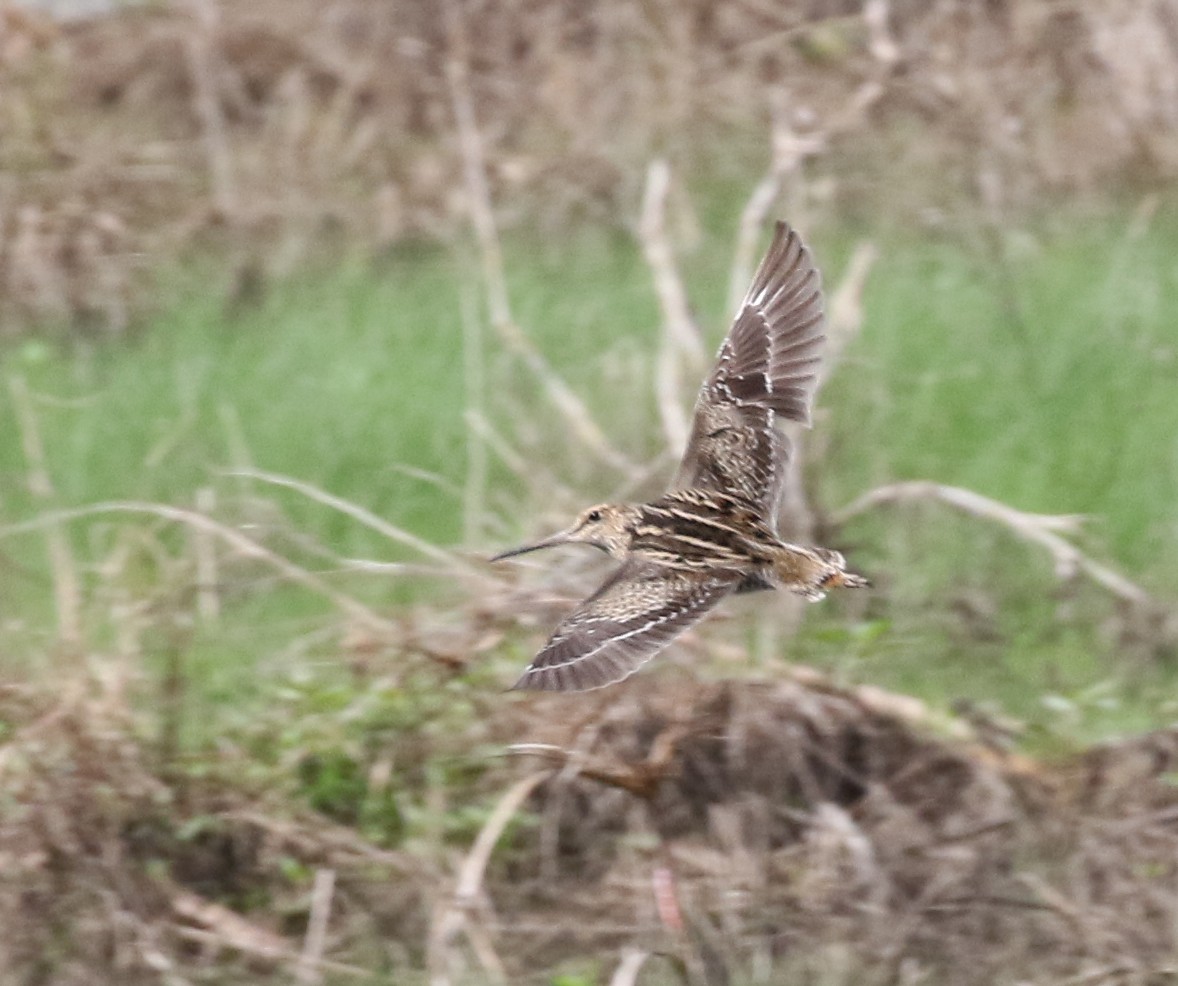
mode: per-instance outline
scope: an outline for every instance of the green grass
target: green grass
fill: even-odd
[[[1009,294],[1004,279],[947,244],[895,242],[865,298],[870,322],[826,394],[832,452],[822,474],[824,501],[841,504],[862,489],[897,480],[924,479],[965,486],[1028,511],[1085,514],[1089,519],[1082,545],[1166,600],[1178,581],[1178,328],[1169,314],[1178,302],[1175,231],[1171,219],[1133,242],[1115,222],[1079,222],[1025,241],[1011,262]],[[933,508],[893,509],[847,532],[864,546],[895,595],[887,615],[896,644],[864,673],[942,701],[957,695],[993,700],[1036,720],[1053,717],[1040,702],[1045,691],[1070,699],[1095,730],[1146,728],[1152,716],[1175,716],[1173,652],[1134,645],[1120,613],[1100,592],[1081,585],[1060,592],[1044,553],[998,531]],[[1095,703],[1091,691],[1100,682],[1115,686]]]
[[[436,249],[405,248],[375,265],[353,262],[274,285],[258,305],[227,313],[218,288],[188,288],[134,340],[85,351],[36,341],[10,346],[5,365],[55,402],[37,406],[50,468],[64,506],[123,498],[191,505],[196,488],[213,484],[230,510],[244,489],[218,472],[242,461],[316,484],[438,543],[459,545],[464,537],[462,494],[469,467],[464,410],[473,399],[494,417],[525,412],[546,454],[541,465],[590,501],[611,491],[618,478],[577,449],[531,379],[483,327],[474,377],[466,348],[485,317],[471,259]],[[1129,240],[1116,219],[1076,218],[1012,240],[1006,276],[985,256],[960,244],[899,231],[879,232],[881,253],[865,299],[867,322],[823,394],[806,477],[822,510],[832,510],[879,483],[918,478],[966,486],[1026,510],[1090,515],[1084,546],[1165,599],[1178,585],[1178,336],[1178,218],[1164,213],[1141,237]],[[999,530],[936,507],[882,510],[841,532],[853,561],[880,585],[866,609],[835,601],[809,610],[804,632],[782,655],[946,703],[963,696],[1087,735],[1142,728],[1174,714],[1174,671],[1117,633],[1119,614],[1099,592],[1080,585],[1061,593],[1042,553]],[[509,242],[507,254],[515,315],[556,369],[571,381],[621,448],[639,462],[659,446],[649,375],[658,317],[648,275],[634,244],[618,235],[587,230],[560,245]],[[256,671],[281,667],[290,639],[314,630],[327,605],[297,590],[262,585],[231,603],[223,628],[192,643],[204,701],[210,710],[265,695]],[[5,652],[14,660],[49,647],[50,609],[41,541],[26,537],[0,542],[9,602],[0,604]],[[345,518],[283,491],[263,490],[283,509],[284,523],[347,556],[404,560],[410,556]],[[731,229],[715,230],[685,264],[709,340],[719,340]],[[0,524],[25,520],[42,509],[23,489],[25,467],[15,427],[0,427]],[[534,508],[507,471],[492,467],[489,499],[505,537],[522,535]],[[105,558],[122,528],[109,524],[77,531],[76,548],[88,566]],[[379,606],[440,587],[368,578],[360,592]],[[816,248],[832,286],[854,237],[846,231],[817,236]],[[0,420],[13,418],[7,390],[0,394]],[[144,568],[145,587],[159,576],[156,560]]]

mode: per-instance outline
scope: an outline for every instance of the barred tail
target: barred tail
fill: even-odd
[[[828,566],[820,579],[819,584],[822,589],[837,588],[866,588],[872,584],[863,576],[846,570],[846,562],[844,557],[840,552],[828,549],[816,549],[816,552]]]
[[[803,571],[795,571],[793,579],[782,579],[788,588],[812,601],[816,601],[825,597],[827,591],[834,588],[865,588],[870,586],[869,580],[860,575],[846,570],[845,558],[841,553],[828,549],[816,548],[812,549],[811,564],[805,566]]]

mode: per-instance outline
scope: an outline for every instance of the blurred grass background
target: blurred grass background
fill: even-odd
[[[891,227],[877,240],[881,255],[864,295],[865,323],[819,399],[808,477],[819,510],[830,513],[876,485],[913,478],[964,486],[1032,512],[1086,515],[1084,546],[1162,597],[1178,580],[1178,328],[1168,315],[1178,304],[1178,222],[1169,203],[1142,226],[1115,215],[1056,216],[1008,236],[1000,271],[978,245]],[[465,256],[422,245],[373,261],[358,259],[277,283],[257,304],[225,309],[223,284],[179,283],[174,302],[135,338],[101,347],[34,339],[10,345],[6,360],[52,401],[40,409],[44,440],[62,505],[124,499],[191,504],[196,488],[213,485],[232,498],[235,481],[221,474],[239,464],[295,476],[373,511],[421,537],[479,555],[560,520],[528,500],[509,471],[492,468],[488,508],[496,519],[475,543],[464,543],[462,490],[470,470],[465,415],[471,395],[461,356],[481,302]],[[802,632],[780,655],[921,696],[941,706],[966,697],[1040,724],[1059,718],[1059,697],[1080,703],[1080,735],[1091,740],[1173,715],[1173,657],[1130,645],[1118,628],[1115,606],[1087,587],[1059,588],[1047,557],[1003,531],[931,506],[889,509],[856,522],[843,535],[855,560],[881,587],[869,613],[850,625],[838,602],[808,609]],[[657,420],[645,382],[657,342],[658,306],[635,242],[588,229],[555,243],[516,235],[508,241],[507,264],[516,314],[557,372],[568,379],[628,455],[640,460],[656,446]],[[231,603],[224,625],[194,645],[195,685],[211,717],[194,716],[215,734],[220,716],[239,717],[233,706],[264,698],[256,671],[272,666],[296,626],[312,626],[325,605],[301,590],[267,584]],[[9,579],[8,649],[50,652],[51,616],[41,546],[30,537],[4,548]],[[372,531],[297,496],[274,493],[289,526],[353,559],[409,560]],[[687,260],[694,303],[711,346],[722,332],[729,225],[710,229]],[[431,581],[366,576],[354,590],[380,607],[448,594]],[[29,516],[38,510],[19,482],[23,467],[18,433],[9,428],[0,444],[7,517]],[[523,409],[542,407],[534,381],[518,380],[492,338],[485,340],[488,393],[511,388]],[[837,284],[855,229],[823,229],[815,246],[829,282]],[[561,461],[561,477],[586,503],[609,494],[611,484],[587,462]]]
[[[60,21],[22,4],[0,3],[0,860],[12,893],[0,894],[0,980],[25,984],[372,981],[604,983],[622,946],[727,962],[732,982],[1092,982],[1171,976],[1174,935],[1173,768],[1178,759],[1178,147],[1176,2],[810,3],[296,0],[243,3],[120,4],[107,16]],[[561,702],[503,693],[557,619],[603,575],[603,559],[574,549],[491,567],[487,555],[558,526],[590,502],[655,495],[673,470],[655,391],[663,316],[636,228],[655,160],[667,164],[666,232],[710,353],[728,326],[729,272],[742,211],[758,196],[805,233],[832,294],[861,243],[875,247],[858,329],[821,392],[802,471],[818,538],[874,580],[873,591],[802,607],[779,595],[734,599],[626,686]],[[502,756],[508,744],[535,739],[626,762],[652,754],[680,715],[706,734],[675,747],[660,792],[696,822],[667,837],[663,813],[585,777],[545,782],[516,813],[484,876],[491,912],[463,911],[483,943],[437,942],[456,881],[505,792],[536,764]],[[882,507],[837,525],[838,512],[873,488],[912,479],[961,486],[1027,512],[1085,516],[1077,546],[1142,587],[1152,606],[1133,608],[1083,579],[1060,579],[1046,553],[1005,529],[932,503]],[[514,319],[556,376],[569,384],[626,465],[591,453],[490,317],[467,116],[473,118]],[[429,543],[420,551],[298,491],[240,473],[275,472],[353,504]],[[349,597],[343,606],[200,525],[219,523]],[[678,868],[691,929],[671,934],[647,882]],[[768,788],[758,786],[720,747],[772,763]],[[114,502],[138,506],[54,523],[55,512]]]

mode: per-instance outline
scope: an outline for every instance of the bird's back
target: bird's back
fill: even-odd
[[[639,518],[632,533],[631,550],[652,562],[676,569],[746,573],[758,567],[766,558],[765,551],[780,543],[756,508],[741,498],[708,490],[689,488],[673,491],[639,508]]]

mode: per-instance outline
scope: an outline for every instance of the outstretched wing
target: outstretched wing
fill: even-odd
[[[513,687],[519,689],[558,691],[581,691],[605,686],[629,676],[677,636],[700,620],[713,605],[734,588],[741,576],[731,572],[701,573],[669,569],[631,558],[565,619]]]
[[[703,384],[696,403],[691,436],[673,486],[710,489],[742,497],[757,506],[771,525],[774,521],[789,454],[788,440],[773,426],[778,417],[808,425],[826,336],[820,275],[798,233],[779,221],[771,244],[740,307],[734,323],[719,352],[716,366]]]

